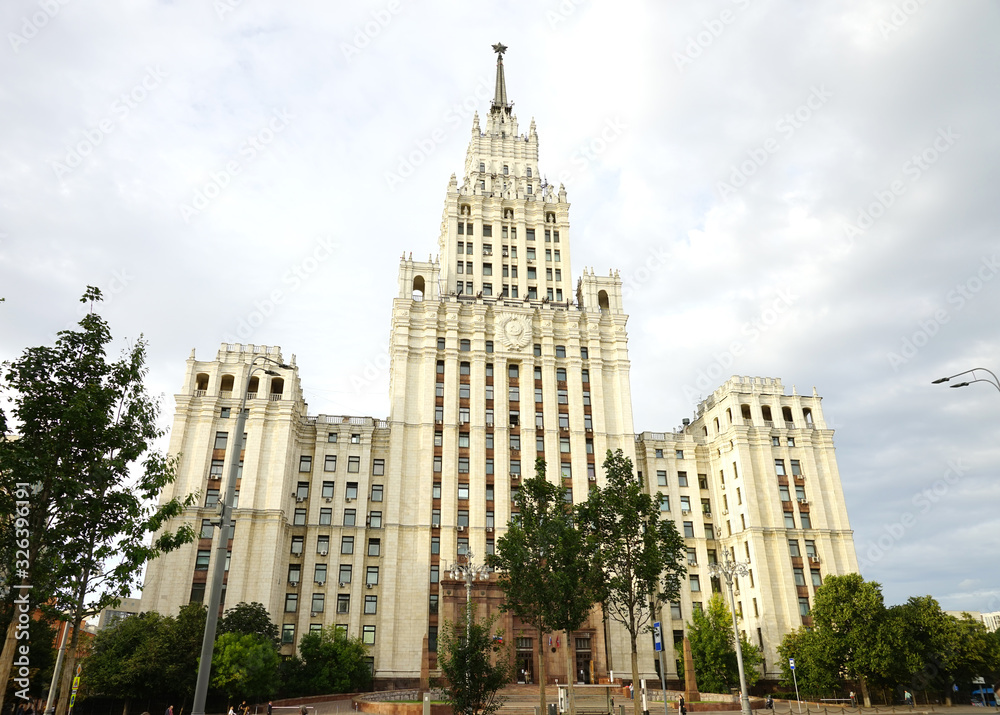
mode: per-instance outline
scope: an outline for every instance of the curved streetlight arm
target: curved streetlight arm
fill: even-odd
[[[238,473],[246,420],[246,402],[250,381],[255,372],[261,371],[270,375],[279,375],[264,364],[257,365],[258,360],[285,369],[293,369],[289,365],[261,355],[254,357],[251,361],[240,402],[229,459],[229,470],[225,487],[220,499],[218,511],[220,532],[211,579],[208,608],[191,715],[204,715],[215,640],[228,547],[228,542],[231,537],[230,518]]]
[[[947,382],[957,377],[968,374],[973,374],[977,371],[981,371],[989,373],[993,377],[993,381],[982,379],[973,380],[962,384],[951,386],[953,387],[964,386],[972,382],[979,381],[991,382],[1000,391],[1000,378],[988,368],[978,367],[961,372],[951,376],[940,378],[931,382],[931,384],[939,384]]]
[[[975,379],[951,385],[949,387],[953,388],[957,388],[964,387],[977,382],[984,382],[989,384],[994,387],[1000,392],[1000,383],[987,379]]]

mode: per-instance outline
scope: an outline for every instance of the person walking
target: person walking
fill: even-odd
[[[913,707],[912,695],[909,690],[904,691],[904,696],[905,704],[910,707]]]
[[[272,701],[269,700],[267,706],[267,715],[272,715],[273,705],[272,706]]]
[[[679,696],[679,711],[680,715],[686,715],[687,713],[685,700],[683,696]]]
[[[173,715],[173,706],[169,705],[165,711],[165,715]]]

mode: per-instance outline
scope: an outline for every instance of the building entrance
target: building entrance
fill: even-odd
[[[534,663],[533,638],[518,637],[516,641],[516,679],[518,683],[534,683]]]
[[[576,682],[586,684],[590,684],[592,680],[591,666],[592,668],[591,647],[590,639],[588,635],[587,637],[578,637],[575,639],[576,645]]]

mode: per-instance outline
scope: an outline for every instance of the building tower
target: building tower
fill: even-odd
[[[448,565],[471,550],[479,561],[493,550],[497,531],[510,519],[512,500],[523,477],[532,475],[537,456],[546,460],[550,478],[559,481],[574,500],[582,500],[598,477],[597,455],[620,448],[631,454],[634,446],[627,347],[620,278],[585,272],[574,293],[571,281],[569,204],[564,186],[555,191],[541,179],[535,123],[523,135],[507,98],[503,65],[504,45],[497,44],[496,92],[483,128],[475,115],[461,185],[453,174],[448,184],[439,237],[440,260],[423,263],[403,259],[392,321],[390,423],[393,451],[388,461],[391,489],[389,520],[409,525],[408,549],[397,553],[401,567],[414,575],[398,585],[395,603],[408,605],[393,621],[393,640],[417,648],[426,630],[432,654],[440,617],[454,618],[465,597],[464,589],[445,580]],[[565,679],[565,654],[539,649],[538,637],[507,618],[518,649],[518,672],[532,677],[540,652],[551,656],[548,672]],[[576,647],[589,680],[592,661],[604,671],[603,631],[596,622],[563,647]],[[399,648],[390,669],[399,673],[410,668],[411,648]],[[494,608],[500,596],[490,588],[480,588],[487,593],[486,611]],[[428,604],[419,618],[410,610],[413,603]]]

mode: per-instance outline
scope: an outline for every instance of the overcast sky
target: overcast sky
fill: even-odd
[[[1000,83],[1000,7],[994,2],[769,2],[765,0],[465,2],[266,2],[258,0],[148,2],[10,1],[0,7],[0,304],[0,358],[9,359],[76,321],[85,285],[98,285],[108,298],[102,310],[120,340],[144,335],[150,344],[150,389],[164,394],[165,423],[169,423],[189,352],[211,360],[223,339],[278,346],[296,356],[311,414],[388,414],[387,340],[400,254],[423,260],[435,251],[447,178],[462,172],[473,109],[485,114],[492,92],[495,41],[506,43],[507,90],[523,130],[536,118],[543,174],[569,191],[575,276],[618,268],[625,282],[636,430],[671,430],[730,374],[772,376],[824,398],[864,577],[882,582],[887,604],[930,593],[947,609],[1000,610],[1000,393],[985,383],[955,390],[929,382],[979,365],[998,370]]]

